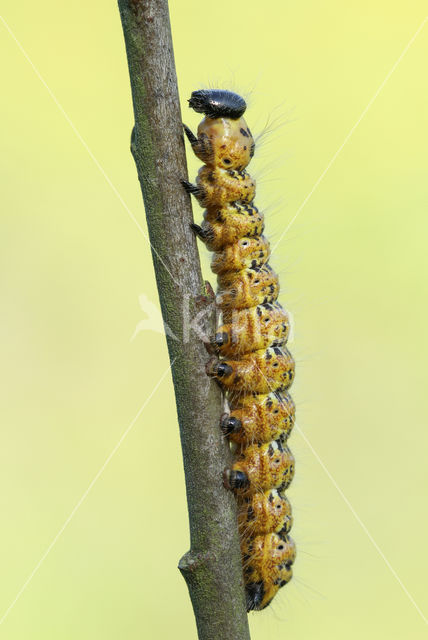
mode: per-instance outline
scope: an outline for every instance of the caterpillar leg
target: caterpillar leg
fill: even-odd
[[[197,144],[198,140],[198,139],[187,125],[183,123],[183,128],[187,138],[192,146],[192,148]]]
[[[205,280],[204,282],[206,293],[211,302],[215,300],[215,293],[212,286],[209,281]]]
[[[204,197],[203,190],[197,185],[185,180],[181,180],[182,185],[187,193],[193,195],[199,200],[199,199]]]
[[[205,230],[200,226],[194,223],[191,223],[190,226],[193,231],[197,237],[204,242],[206,242],[208,237],[208,232]],[[187,192],[187,186],[186,188],[185,186],[186,190]]]
[[[209,162],[212,157],[213,153],[212,143],[205,133],[199,134],[197,138],[186,124],[183,123],[183,128],[186,135],[196,156],[205,162]]]
[[[196,302],[198,306],[203,306],[208,305],[213,303],[215,299],[215,293],[209,281],[204,281],[205,294],[200,295],[196,296]]]

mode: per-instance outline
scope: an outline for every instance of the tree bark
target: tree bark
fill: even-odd
[[[205,375],[206,351],[200,338],[195,331],[196,317],[202,316],[203,331],[212,332],[215,326],[215,308],[204,287],[196,242],[190,227],[192,216],[190,199],[181,186],[181,179],[188,178],[167,0],[118,0],[125,40],[131,84],[135,121],[131,144],[143,195],[153,259],[163,318],[169,329],[167,339],[175,391],[184,465],[189,516],[191,549],[180,559],[179,568],[186,580],[192,602],[200,640],[249,640],[235,502],[233,495],[222,486],[222,472],[231,460],[229,448],[220,431],[221,397],[219,389]]]

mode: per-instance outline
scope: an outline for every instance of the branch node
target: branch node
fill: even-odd
[[[205,281],[204,286],[203,293],[195,297],[195,301],[197,308],[201,308],[213,306],[215,302],[215,294],[209,281]]]
[[[183,576],[186,579],[194,576],[194,574],[206,568],[216,560],[214,554],[207,552],[200,552],[196,553],[190,550],[182,556],[179,562],[178,567]]]

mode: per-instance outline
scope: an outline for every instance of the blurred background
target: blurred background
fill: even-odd
[[[195,129],[200,118],[186,107],[191,90],[212,85],[235,89],[247,97],[247,123],[261,137],[250,172],[258,179],[257,205],[267,213],[266,231],[275,248],[272,263],[281,274],[282,302],[294,314],[295,334],[291,347],[299,366],[294,388],[299,426],[289,442],[297,460],[297,474],[289,494],[296,514],[293,535],[299,547],[294,579],[264,613],[251,615],[252,640],[294,639],[427,638],[427,509],[427,339],[427,84],[428,26],[425,2],[396,3],[359,1],[245,2],[185,0],[169,3],[184,120]],[[166,346],[157,310],[158,300],[148,243],[132,217],[146,230],[141,194],[129,146],[133,115],[122,31],[116,2],[3,1],[0,28],[2,71],[0,119],[2,131],[1,334],[1,531],[0,638],[15,639],[197,638],[186,586],[175,566],[188,547],[188,524],[178,428]],[[201,247],[204,270],[209,278],[209,257]],[[191,177],[200,164],[189,156]]]

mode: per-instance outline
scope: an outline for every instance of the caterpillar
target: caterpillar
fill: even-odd
[[[188,102],[193,110],[204,115],[196,135],[184,124],[184,131],[196,156],[203,162],[195,184],[183,180],[184,188],[196,197],[205,210],[202,225],[192,224],[193,231],[213,254],[211,269],[217,275],[218,287],[215,301],[221,316],[221,324],[206,344],[211,357],[206,366],[206,373],[218,382],[223,392],[226,410],[220,418],[220,428],[235,450],[232,467],[224,471],[224,485],[236,495],[247,610],[261,610],[268,606],[280,588],[290,581],[296,553],[294,542],[289,535],[293,521],[291,507],[284,493],[294,476],[294,458],[286,443],[295,421],[295,406],[288,390],[293,381],[295,370],[293,358],[286,347],[290,326],[288,315],[278,301],[279,287],[278,277],[268,263],[270,252],[269,242],[264,235],[264,217],[254,204],[255,182],[245,169],[255,153],[255,141],[243,117],[247,105],[242,97],[230,91],[216,89],[194,91]]]

